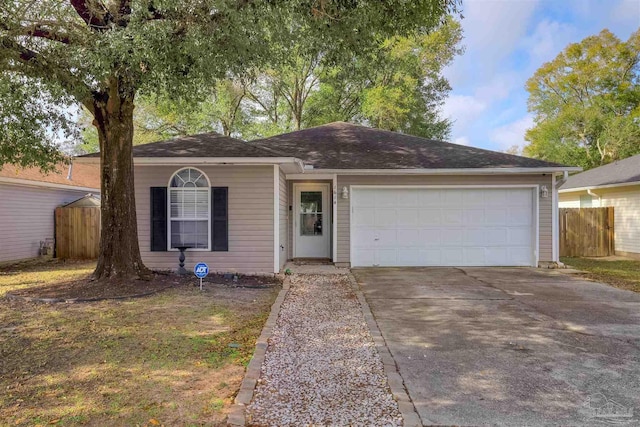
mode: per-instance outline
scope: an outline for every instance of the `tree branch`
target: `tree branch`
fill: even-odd
[[[84,22],[92,28],[99,30],[104,30],[107,28],[107,24],[111,21],[111,15],[104,5],[98,0],[68,0],[77,13],[83,20]]]
[[[46,39],[59,42],[66,44],[70,44],[70,37],[66,34],[62,34],[46,27],[45,25],[37,23],[30,27],[21,27],[13,28],[6,24],[7,23],[0,22],[0,28],[14,34],[22,36],[28,36]]]
[[[74,98],[93,113],[93,105],[91,99],[91,90],[83,81],[75,76],[68,70],[56,68],[43,59],[39,53],[25,47],[8,37],[2,37],[0,40],[0,47],[16,54],[16,60],[26,66],[39,69],[44,75],[48,75],[56,81]]]

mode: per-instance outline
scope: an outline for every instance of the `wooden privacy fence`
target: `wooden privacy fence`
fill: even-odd
[[[58,207],[55,211],[55,227],[56,257],[63,259],[94,259],[98,257],[101,221],[99,207]]]
[[[559,212],[560,256],[581,256],[596,257],[614,255],[615,248],[614,241],[614,207],[605,207],[603,208],[561,208]]]

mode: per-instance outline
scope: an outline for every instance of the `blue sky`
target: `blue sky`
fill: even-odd
[[[570,43],[577,42],[606,28],[625,41],[640,27],[640,0],[463,0],[463,21],[465,53],[457,58],[444,72],[453,89],[443,108],[443,115],[455,120],[450,140],[456,143],[502,151],[514,145],[523,146],[525,129],[532,127],[532,117],[527,110],[527,93],[524,87],[526,82],[542,64],[552,59]]]

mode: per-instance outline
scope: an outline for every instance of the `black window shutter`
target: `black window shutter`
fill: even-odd
[[[151,251],[167,251],[167,187],[150,187],[150,223]]]
[[[228,187],[212,187],[211,190],[212,194],[211,195],[212,204],[211,209],[211,231],[212,235],[211,239],[212,245],[211,251],[228,251]]]

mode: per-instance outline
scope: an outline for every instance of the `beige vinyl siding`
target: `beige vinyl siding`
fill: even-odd
[[[50,188],[26,186],[0,183],[0,262],[4,262],[37,257],[41,241],[47,238],[54,238],[54,213],[56,207],[72,202],[86,195],[86,191],[80,191]]]
[[[288,187],[285,173],[281,170],[279,170],[279,226],[280,256],[279,261],[281,270],[288,258],[289,238],[288,226],[289,222],[288,199]]]
[[[403,176],[383,175],[360,176],[356,175],[338,175],[338,192],[345,186],[358,185],[487,185],[546,185],[551,190],[551,174],[539,175],[479,175],[475,176],[459,175],[447,175],[429,176],[407,175]],[[550,194],[548,198],[539,198],[539,262],[552,262],[552,198]],[[344,199],[338,196],[337,218],[338,216],[337,257],[336,263],[350,263],[350,199]]]
[[[212,186],[228,187],[228,205],[229,251],[225,252],[197,251],[187,251],[185,267],[190,271],[196,263],[202,261],[208,264],[211,271],[222,272],[259,273],[274,273],[274,166],[230,166],[210,166],[196,167],[207,175]],[[176,269],[178,264],[178,251],[150,252],[150,187],[167,187],[170,177],[178,170],[190,165],[180,166],[135,166],[135,181],[139,239],[142,258],[147,266],[154,269]]]
[[[614,207],[615,250],[618,252],[635,253],[640,254],[640,185],[636,186],[632,186],[602,189],[594,189],[591,191],[599,196],[593,198],[593,207]],[[588,195],[586,191],[577,191],[579,192],[560,193],[559,204],[561,208],[575,208],[579,207],[580,196]]]
[[[580,193],[559,193],[559,197],[558,202],[559,208],[580,208]],[[583,193],[586,194],[586,192]]]

